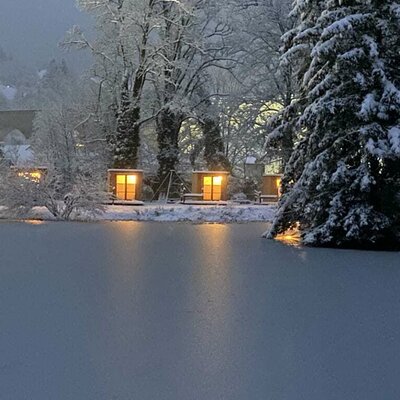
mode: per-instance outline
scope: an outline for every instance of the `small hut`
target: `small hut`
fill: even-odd
[[[197,195],[201,198],[198,198],[203,201],[226,201],[228,196],[227,191],[229,176],[229,172],[225,171],[194,171],[192,175],[192,194]]]
[[[109,169],[108,172],[108,187],[109,192],[113,194],[117,200],[124,201],[140,201],[142,198],[143,174],[143,170],[125,169]]]
[[[263,180],[261,194],[259,199],[260,203],[265,202],[278,202],[280,195],[280,191],[282,176],[282,174],[267,174],[263,176]]]

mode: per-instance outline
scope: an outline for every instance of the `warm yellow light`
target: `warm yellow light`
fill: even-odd
[[[35,180],[40,180],[42,176],[40,172],[33,172],[29,174],[32,179]]]
[[[128,175],[127,178],[127,183],[130,184],[136,184],[137,180],[137,176],[135,175]]]
[[[40,180],[42,177],[42,173],[38,171],[35,171],[31,172],[18,172],[17,175],[19,177],[36,182],[40,181]]]
[[[277,178],[276,180],[276,184],[277,188],[280,188],[281,184],[281,178]]]
[[[119,184],[125,184],[125,175],[117,175],[116,180],[118,185]]]
[[[23,222],[30,225],[41,225],[45,224],[45,221],[39,220],[24,220]]]
[[[282,234],[277,235],[276,240],[277,240],[282,243],[289,245],[295,246],[299,246],[301,243],[301,238],[299,230],[295,229],[291,230],[289,230]]]
[[[212,184],[212,178],[210,177],[204,177],[204,185],[208,185],[207,186]]]
[[[222,178],[221,176],[217,176],[213,178],[213,184],[217,186],[220,186],[222,183]]]

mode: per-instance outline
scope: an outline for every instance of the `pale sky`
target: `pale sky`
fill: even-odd
[[[5,50],[14,54],[22,63],[39,68],[45,64],[53,57],[59,58],[63,57],[74,64],[79,68],[82,64],[82,55],[78,54],[70,55],[65,55],[57,48],[57,44],[63,36],[66,31],[73,25],[88,26],[88,17],[80,12],[75,6],[75,0],[0,0],[0,44]]]

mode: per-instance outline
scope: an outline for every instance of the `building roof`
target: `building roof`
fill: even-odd
[[[21,132],[27,140],[31,137],[33,133],[33,123],[37,110],[8,110],[6,111],[0,111],[0,142],[4,141],[4,140],[10,132],[17,130]]]
[[[142,173],[145,171],[138,169],[117,169],[113,168],[115,169],[108,169],[108,172],[131,173]]]
[[[194,171],[191,173],[196,174],[230,174],[230,172],[228,171],[212,171],[206,170],[208,171]]]

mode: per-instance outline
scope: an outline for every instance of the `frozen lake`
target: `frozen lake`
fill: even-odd
[[[0,400],[367,400],[400,399],[400,253],[377,253],[294,248],[260,238],[265,224],[233,225],[197,225],[126,222],[90,224],[37,224],[1,222],[0,227]]]

